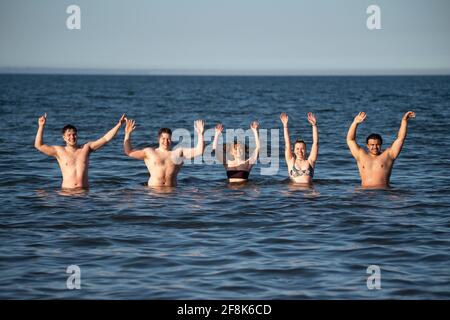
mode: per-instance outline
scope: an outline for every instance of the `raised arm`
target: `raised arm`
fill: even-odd
[[[289,139],[288,120],[288,116],[285,112],[281,113],[280,118],[282,122],[283,126],[284,137],[285,143],[285,159],[288,164],[293,158],[291,147],[290,138]]]
[[[254,134],[256,147],[252,154],[252,155],[249,159],[249,163],[250,165],[254,165],[257,161],[259,154],[260,146],[260,142],[258,130],[259,124],[257,121],[255,121],[251,123],[250,127]]]
[[[226,165],[226,157],[224,157],[223,147],[222,146],[218,148],[218,142],[219,138],[222,133],[223,129],[223,125],[220,123],[218,123],[215,128],[215,134],[213,142],[212,150],[215,151],[215,155],[217,160],[221,163],[225,165]]]
[[[312,145],[310,154],[308,159],[312,166],[314,167],[315,162],[317,161],[318,155],[318,148],[319,138],[318,134],[317,121],[315,115],[309,111],[308,116],[308,121],[312,126],[313,143]]]
[[[399,155],[402,149],[405,139],[406,139],[407,131],[408,120],[411,118],[415,118],[416,114],[412,111],[407,111],[409,112],[405,113],[402,119],[400,128],[398,134],[397,138],[389,149],[389,156],[393,159],[395,160]]]
[[[116,125],[102,137],[96,141],[90,142],[89,146],[90,146],[91,151],[95,151],[101,148],[115,137],[121,126],[125,121],[125,114],[123,114]]]
[[[366,116],[365,112],[359,112],[359,113],[354,119],[349,129],[347,136],[347,144],[353,156],[356,160],[359,160],[360,153],[364,150],[357,144],[356,139],[356,134],[357,126],[365,120]]]
[[[136,159],[143,160],[145,159],[145,149],[137,150],[133,150],[131,143],[131,133],[135,130],[136,126],[135,125],[135,121],[130,119],[131,120],[126,120],[125,132],[124,143],[124,153],[128,156]]]
[[[35,139],[35,143],[34,145],[36,149],[45,154],[49,156],[56,156],[57,152],[55,147],[44,144],[43,139],[43,135],[46,122],[47,115],[46,113],[38,119],[38,128],[37,133]]]
[[[195,121],[195,129],[198,134],[198,142],[196,147],[194,148],[183,148],[182,151],[183,158],[190,159],[203,154],[205,148],[204,135],[204,121],[202,120],[199,120]]]

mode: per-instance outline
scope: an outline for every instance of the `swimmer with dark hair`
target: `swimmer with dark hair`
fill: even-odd
[[[180,170],[184,163],[183,160],[188,160],[202,155],[205,149],[204,136],[204,120],[195,120],[194,127],[198,135],[198,140],[196,148],[178,148],[172,151],[172,131],[168,128],[163,128],[159,129],[158,134],[159,147],[155,148],[148,147],[141,149],[134,149],[131,142],[131,136],[136,127],[135,121],[131,119],[127,119],[125,128],[124,145],[124,153],[128,156],[132,158],[144,161],[150,175],[147,186],[152,187],[175,187],[177,184],[177,177]]]
[[[38,128],[35,140],[35,148],[45,154],[56,158],[60,167],[63,179],[62,184],[63,189],[89,189],[88,174],[89,157],[91,153],[96,151],[112,140],[117,134],[121,126],[125,121],[125,115],[122,115],[120,119],[115,126],[102,137],[94,141],[88,142],[82,145],[78,145],[78,132],[76,127],[72,125],[67,125],[63,127],[61,133],[66,146],[52,146],[44,144],[43,137],[45,127],[47,119],[46,113],[38,119]]]
[[[357,163],[361,179],[361,184],[363,188],[384,188],[389,187],[389,182],[392,169],[395,161],[401,152],[407,133],[407,126],[410,118],[415,118],[415,113],[411,111],[407,111],[403,116],[397,138],[390,147],[383,151],[381,150],[382,142],[382,137],[378,134],[372,134],[367,137],[366,142],[367,152],[356,143],[356,132],[358,125],[366,119],[366,112],[361,112],[356,116],[349,129],[347,136],[347,143],[350,150]]]

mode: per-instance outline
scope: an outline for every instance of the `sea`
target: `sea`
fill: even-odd
[[[450,299],[450,76],[165,76],[87,75],[27,75],[1,74],[0,82],[0,299],[382,299]],[[149,175],[144,162],[127,157],[123,151],[123,126],[114,140],[90,156],[89,173],[90,189],[82,192],[68,192],[61,189],[61,173],[56,160],[41,153],[33,147],[39,119],[46,112],[48,117],[43,140],[50,145],[62,145],[61,128],[68,123],[77,126],[80,144],[98,139],[114,126],[122,114],[137,121],[132,138],[135,148],[157,147],[159,128],[183,129],[192,135],[191,145],[195,146],[194,121],[202,118],[209,133],[219,121],[228,129],[247,130],[252,121],[259,120],[261,132],[267,132],[266,152],[252,170],[248,183],[235,185],[227,182],[223,165],[200,157],[182,167],[176,188],[150,188],[146,185]],[[382,134],[385,149],[395,140],[403,114],[410,110],[416,112],[416,118],[410,120],[405,145],[393,168],[390,188],[379,190],[362,189],[356,163],[346,145],[347,130],[358,111],[367,112],[367,118],[358,128],[357,141],[364,148],[366,136],[373,132]],[[319,154],[312,187],[302,187],[289,182],[285,158],[280,112],[288,113],[291,139],[303,138],[310,150],[312,139],[311,125],[307,122],[307,111],[316,114],[319,130]],[[210,134],[206,140],[207,149],[212,140]]]

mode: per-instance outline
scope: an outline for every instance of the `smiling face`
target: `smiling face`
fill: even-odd
[[[371,155],[379,155],[381,152],[381,141],[378,139],[369,139],[367,143],[367,147],[368,151]]]
[[[162,133],[159,137],[159,148],[165,150],[170,150],[171,144],[171,134],[167,133]]]
[[[63,136],[63,140],[65,141],[67,146],[76,146],[77,144],[77,131],[74,129],[68,129],[64,131]]]
[[[294,146],[294,152],[296,159],[304,160],[306,157],[306,144],[303,142],[296,142]]]

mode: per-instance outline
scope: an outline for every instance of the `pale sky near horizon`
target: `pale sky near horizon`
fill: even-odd
[[[450,0],[440,0],[263,0],[133,0],[127,1],[105,0],[39,0],[0,0],[0,69],[13,68],[152,70],[180,70],[196,72],[209,71],[223,73],[337,74],[353,73],[358,74],[409,72],[416,73],[442,72],[450,74]],[[66,25],[66,8],[73,3],[81,8],[81,30],[67,30]],[[367,6],[377,4],[381,9],[381,30],[367,30]]]

